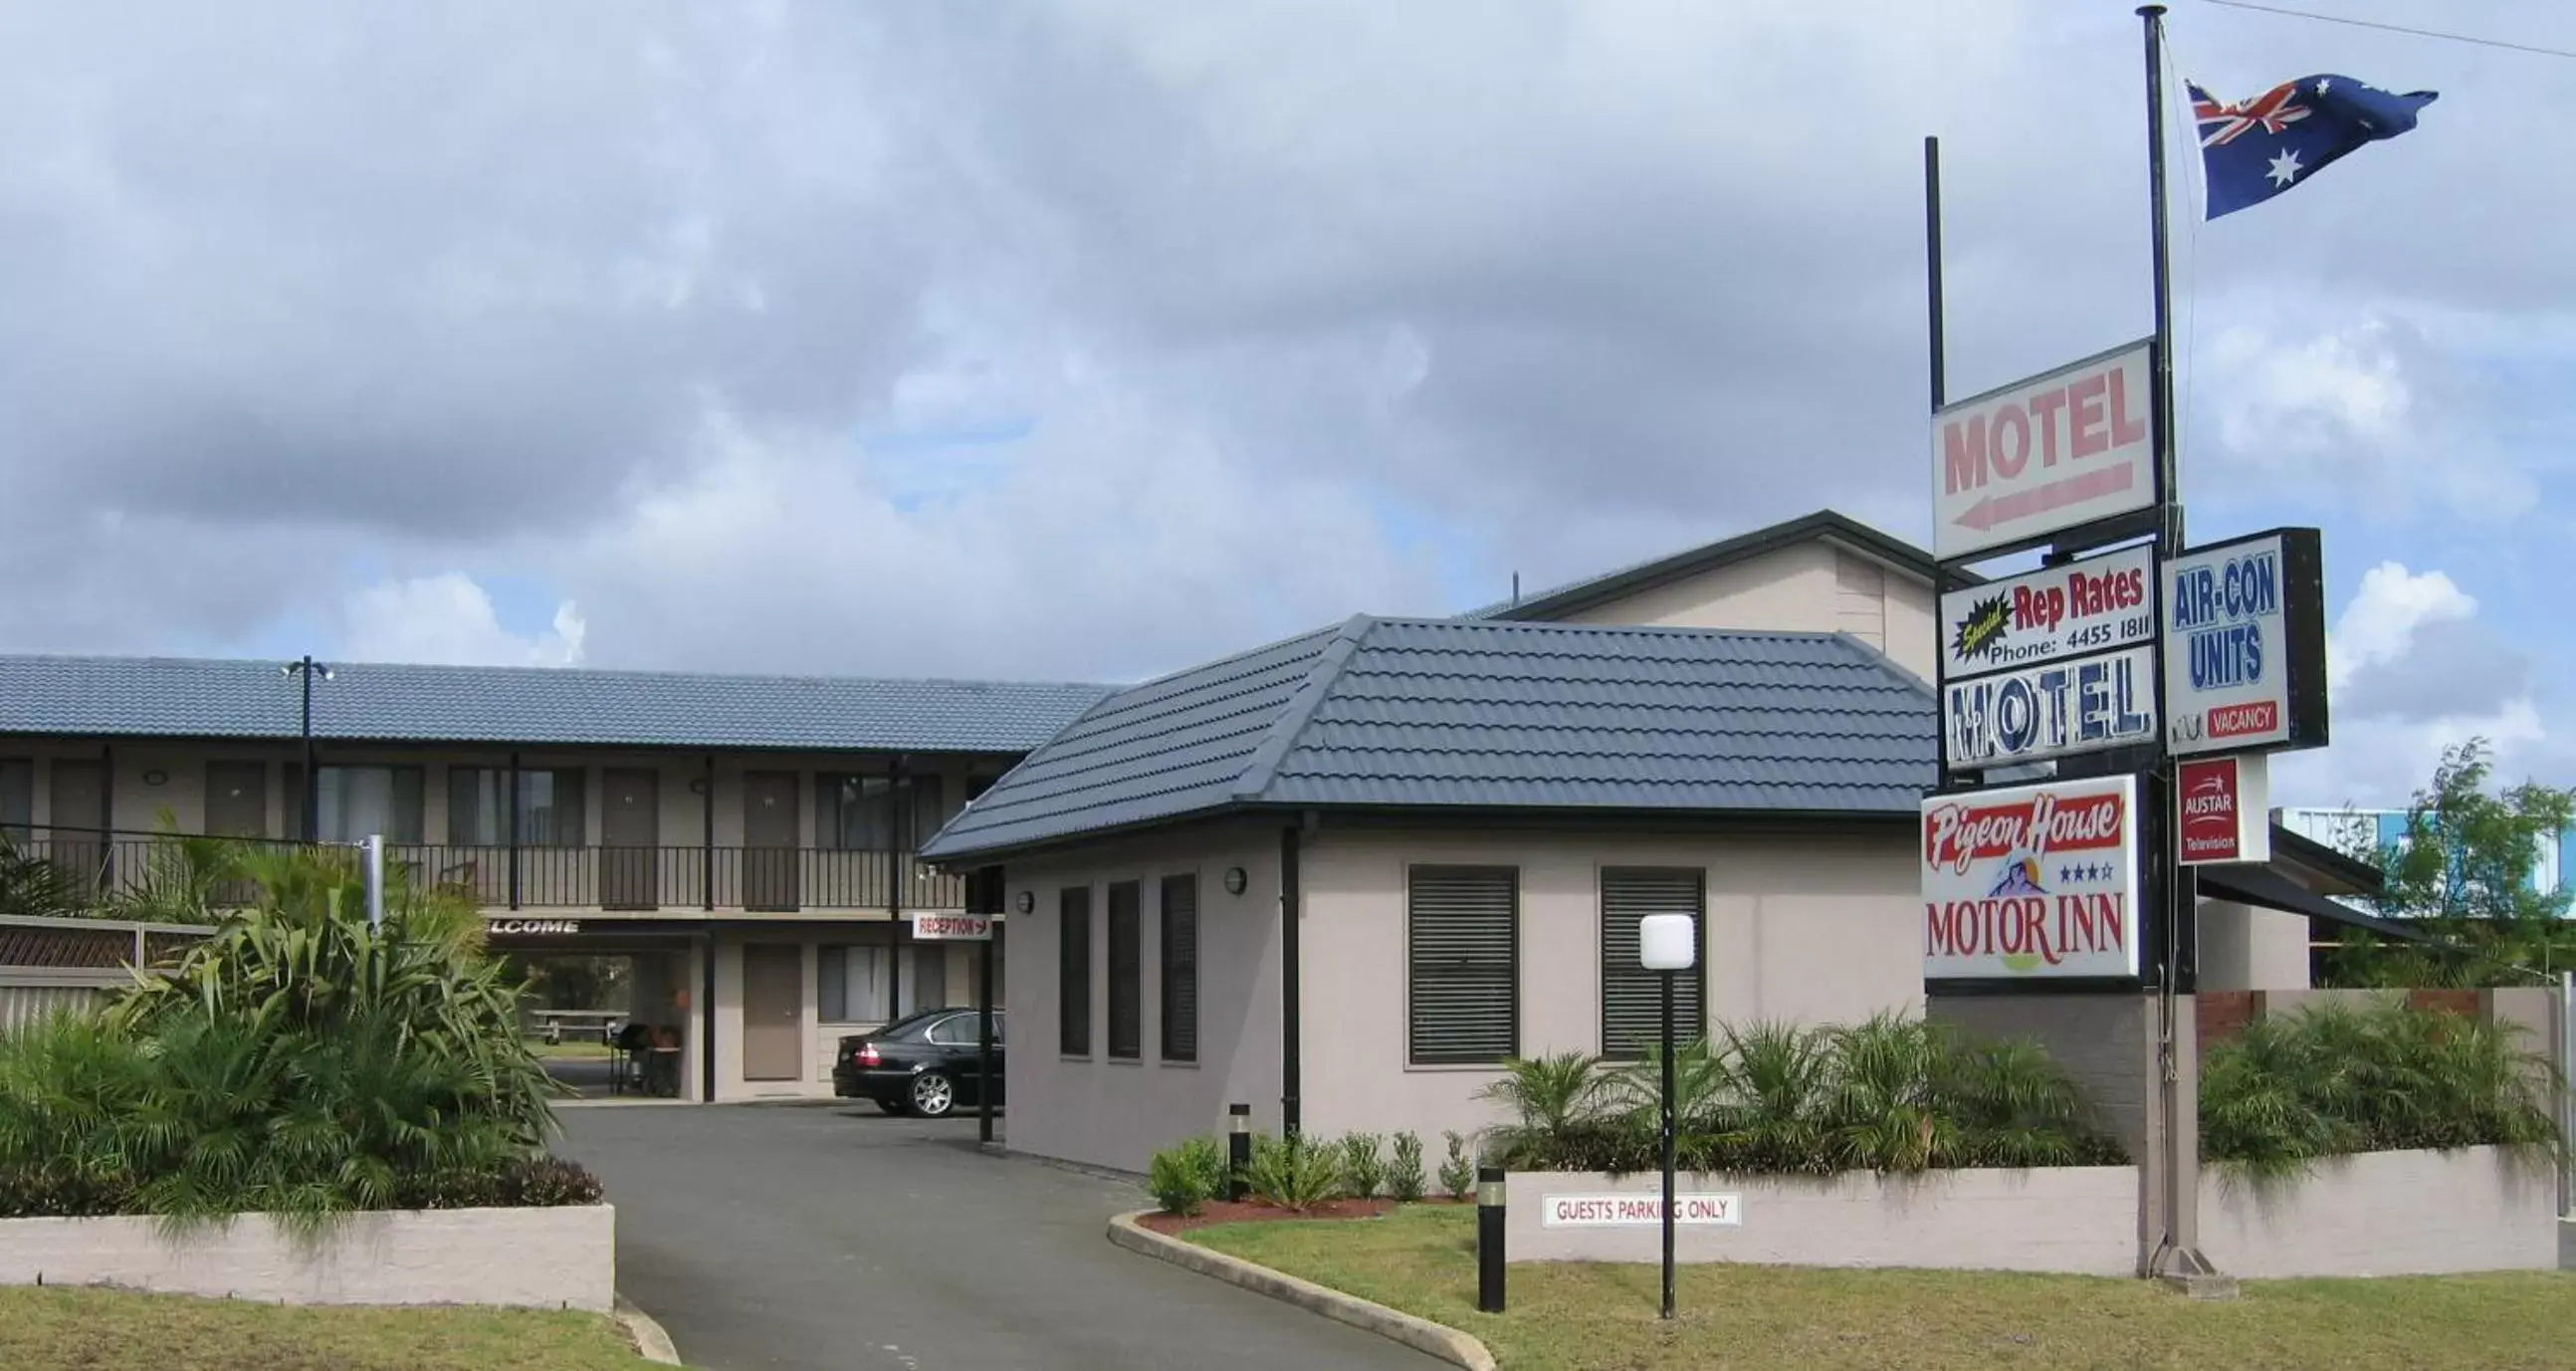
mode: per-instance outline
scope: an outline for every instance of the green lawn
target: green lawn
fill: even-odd
[[[0,1367],[15,1371],[636,1371],[647,1366],[611,1319],[597,1315],[474,1308],[403,1309],[272,1305],[91,1289],[0,1288]]]
[[[559,1043],[549,1044],[539,1040],[532,1040],[529,1047],[541,1059],[560,1060],[590,1059],[603,1061],[613,1055],[613,1048],[593,1037],[582,1039],[568,1038]]]
[[[1657,1318],[1660,1269],[1645,1265],[1533,1264],[1511,1267],[1506,1315],[1476,1313],[1473,1210],[1445,1206],[1407,1209],[1377,1221],[1218,1225],[1186,1234],[1211,1247],[1472,1333],[1486,1343],[1507,1371],[1658,1371],[1662,1368],[1883,1368],[1922,1371],[1994,1367],[2065,1368],[2391,1368],[2531,1368],[2576,1366],[2576,1277],[2539,1273],[2467,1277],[2250,1282],[2237,1302],[2194,1303],[2143,1282],[2094,1278],[1916,1271],[1845,1271],[1753,1266],[1683,1266],[1678,1276],[1679,1319],[1667,1326]]]

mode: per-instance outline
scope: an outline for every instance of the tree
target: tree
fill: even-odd
[[[2531,781],[2492,790],[2493,754],[2485,738],[2476,738],[2446,749],[2428,786],[2415,794],[2400,841],[2360,854],[2383,870],[2384,888],[2371,902],[2379,914],[2424,930],[2430,941],[2422,948],[2389,948],[2352,933],[2328,960],[2328,982],[2341,985],[2478,985],[2530,980],[2576,964],[2576,931],[2565,922],[2576,885],[2543,892],[2533,877],[2545,843],[2554,843],[2576,817],[2576,791]]]

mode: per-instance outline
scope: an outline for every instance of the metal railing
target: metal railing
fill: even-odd
[[[890,851],[740,846],[568,847],[387,843],[386,859],[415,883],[459,887],[487,908],[593,908],[627,911],[714,909],[765,912],[860,909],[961,910],[965,907],[964,879],[932,870],[910,854]],[[85,829],[11,827],[1,836],[18,849],[52,862],[81,899],[100,899],[143,889],[178,837]],[[247,902],[248,890],[226,897],[217,904]],[[289,845],[286,840],[241,839],[254,844]]]

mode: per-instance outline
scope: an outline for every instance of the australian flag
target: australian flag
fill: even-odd
[[[2392,138],[2415,127],[2418,111],[2437,97],[2431,90],[2397,95],[2340,75],[2320,74],[2284,83],[2256,98],[2227,105],[2215,99],[2197,84],[2189,85],[2204,159],[2208,219],[2212,219],[2269,199],[2308,179],[2323,167],[2371,141]]]

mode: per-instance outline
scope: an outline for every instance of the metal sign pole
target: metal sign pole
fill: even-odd
[[[370,931],[381,931],[384,915],[384,889],[385,881],[384,840],[381,834],[370,834],[363,841],[365,888]]]

